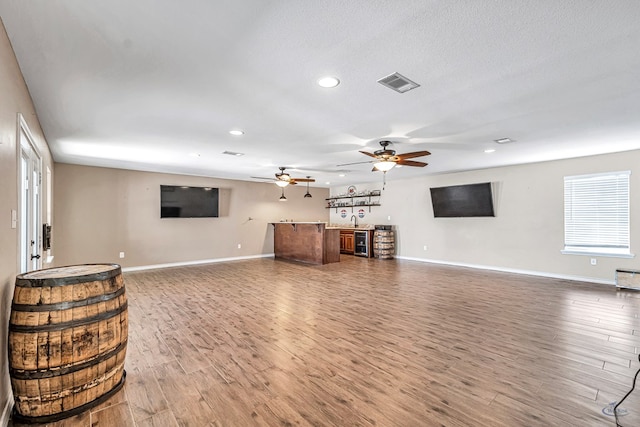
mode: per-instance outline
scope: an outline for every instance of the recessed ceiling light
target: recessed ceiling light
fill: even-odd
[[[515,141],[507,137],[506,138],[502,138],[494,140],[496,143],[500,144],[504,144],[512,142],[514,142]]]
[[[332,184],[328,181],[324,183],[326,184],[324,185],[328,185]]]
[[[485,153],[490,154],[488,153],[493,153],[497,150],[493,149],[485,149],[484,152]]]
[[[240,136],[244,134],[245,133],[241,130],[230,130],[229,132],[231,135]]]
[[[338,86],[340,82],[338,78],[329,76],[322,78],[318,80],[318,85],[325,88],[332,88]]]
[[[338,175],[340,176],[338,177],[345,177],[346,175],[342,173]]]

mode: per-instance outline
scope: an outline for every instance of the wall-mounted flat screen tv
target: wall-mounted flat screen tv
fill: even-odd
[[[219,217],[219,192],[218,188],[206,187],[195,187],[181,186],[161,185],[161,206],[160,208],[161,218],[188,218]]]
[[[495,216],[492,193],[492,187],[490,182],[482,183],[452,186],[434,188],[430,188],[434,217],[490,217]]]

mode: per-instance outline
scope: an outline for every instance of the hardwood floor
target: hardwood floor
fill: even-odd
[[[610,402],[618,401],[629,390],[637,368],[640,343],[640,292],[618,291],[610,286],[443,266],[399,260],[377,260],[342,255],[340,263],[317,266],[265,259],[128,273],[124,275],[129,301],[129,340],[126,366],[127,381],[122,391],[92,411],[50,426],[140,426],[615,426],[614,418],[602,412]],[[635,391],[622,406],[628,411],[620,425],[640,426],[640,391]]]

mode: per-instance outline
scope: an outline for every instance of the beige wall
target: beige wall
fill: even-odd
[[[374,208],[359,221],[374,224],[395,224],[397,229],[397,255],[401,257],[562,277],[583,278],[594,281],[612,282],[617,267],[639,268],[640,234],[640,150],[621,153],[483,170],[430,176],[404,181],[388,182],[381,198],[382,206]],[[562,254],[564,234],[563,176],[616,171],[631,170],[631,252],[637,255],[634,259],[597,257],[597,266],[590,265],[590,256]],[[494,183],[496,218],[433,218],[429,187],[488,182]],[[383,188],[380,182],[355,185],[358,190]],[[332,209],[331,222],[346,222],[350,218],[343,219]],[[345,193],[346,187],[332,188],[332,194]]]
[[[0,425],[4,425],[8,417],[8,411],[11,400],[11,391],[8,373],[7,346],[8,319],[15,278],[19,268],[18,251],[18,228],[11,228],[11,210],[18,210],[18,161],[17,132],[18,114],[22,114],[34,138],[36,147],[42,158],[43,171],[48,166],[52,171],[53,167],[51,157],[34,110],[29,94],[3,25],[0,20]],[[43,205],[42,219],[46,218],[46,208],[47,204],[45,198]],[[43,176],[43,189],[47,185],[46,176]]]
[[[329,212],[324,208],[329,189],[311,188],[312,198],[304,198],[305,186],[290,186],[284,189],[288,202],[280,202],[281,189],[271,183],[261,183],[82,166],[55,163],[55,188],[53,236],[54,260],[55,265],[104,262],[117,262],[125,268],[218,259],[256,256],[273,253],[273,227],[268,223],[284,219],[300,221],[328,221]],[[220,218],[160,218],[160,185],[210,186],[220,188]],[[119,252],[125,252],[125,258],[119,259]]]

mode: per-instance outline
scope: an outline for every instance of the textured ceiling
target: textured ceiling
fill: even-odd
[[[414,159],[430,163],[426,168],[399,167],[387,173],[388,180],[429,174],[483,168],[636,149],[640,147],[640,1],[540,0],[445,0],[269,1],[151,0],[1,0],[0,12],[55,159],[60,162],[251,180],[251,176],[272,177],[278,166],[294,167],[293,176],[313,176],[320,187],[381,180],[368,163],[337,168],[338,164],[370,160],[357,150],[375,151],[381,139],[393,140],[397,153],[428,149],[432,156]],[[421,84],[418,88],[400,95],[375,81],[396,71]],[[336,89],[323,89],[315,83],[323,75],[334,75],[342,81]],[[498,146],[493,140],[508,136],[517,142]],[[243,129],[246,135],[238,137],[228,134],[230,129]],[[245,153],[240,157],[225,155],[224,151]],[[484,154],[486,148],[496,148],[496,153]]]

